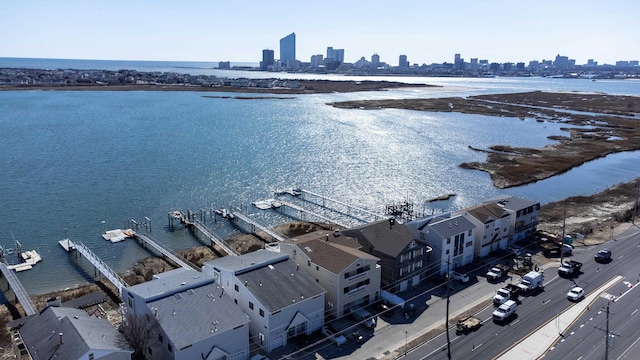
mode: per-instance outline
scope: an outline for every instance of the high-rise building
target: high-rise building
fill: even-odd
[[[275,61],[274,52],[274,50],[266,49],[265,48],[262,52],[262,60],[260,64],[261,71],[262,70],[266,70],[273,66]]]
[[[337,62],[341,64],[344,63],[344,49],[334,49],[334,58]]]
[[[400,55],[399,58],[399,68],[404,69],[408,69],[409,67],[409,63],[406,55]]]
[[[376,53],[374,53],[371,57],[371,63],[375,66],[377,66],[380,62],[380,56]]]
[[[327,59],[335,59],[334,51],[333,47],[327,47],[327,51],[326,56]]]
[[[285,37],[280,40],[280,62],[288,67],[292,67],[295,62],[296,58],[296,42],[295,33],[291,33]]]
[[[318,54],[316,55],[312,55],[310,60],[310,64],[311,68],[319,68],[324,63],[324,59],[322,54]]]

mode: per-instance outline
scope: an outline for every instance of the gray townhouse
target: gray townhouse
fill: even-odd
[[[231,298],[251,319],[250,330],[251,342],[259,345],[266,353],[286,345],[292,337],[305,336],[321,329],[324,324],[325,290],[314,279],[300,268],[306,264],[300,264],[290,259],[288,254],[280,253],[262,249],[238,256],[228,256],[206,262],[203,266],[203,272],[214,279]]]

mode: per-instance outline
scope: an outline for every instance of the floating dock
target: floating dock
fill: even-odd
[[[279,201],[275,199],[271,198],[272,199],[269,199],[258,201],[253,202],[252,205],[261,210],[274,209],[280,208],[283,204]]]
[[[105,240],[110,241],[113,243],[123,241],[127,238],[129,238],[133,237],[133,230],[131,229],[121,230],[123,229],[113,229],[115,230],[110,230],[105,232],[102,236]]]

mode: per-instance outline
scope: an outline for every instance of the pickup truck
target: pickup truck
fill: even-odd
[[[499,306],[508,301],[513,300],[517,301],[518,297],[522,293],[522,289],[518,286],[514,284],[508,284],[502,288],[497,290],[496,294],[493,298],[493,302],[495,306]]]
[[[561,276],[569,277],[570,276],[576,275],[579,271],[581,269],[582,263],[577,261],[571,260],[565,260],[558,269],[558,274]]]
[[[493,267],[487,272],[486,277],[488,281],[496,281],[505,276],[506,276],[510,268],[509,266],[502,264],[498,264]]]

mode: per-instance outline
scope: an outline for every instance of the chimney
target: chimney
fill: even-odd
[[[62,345],[63,343],[63,334],[61,331],[59,334],[59,344],[57,345]]]

